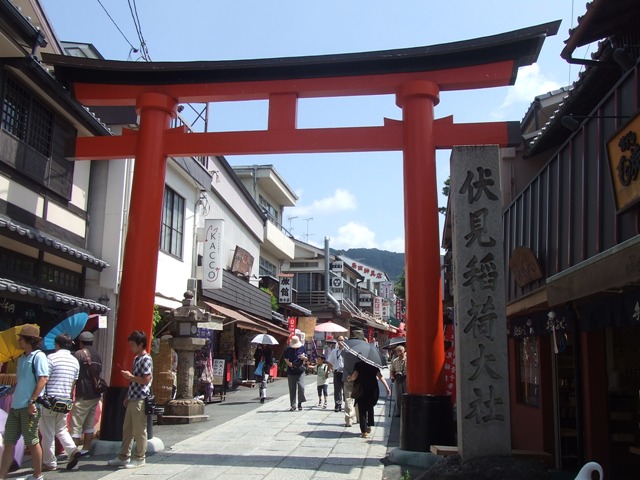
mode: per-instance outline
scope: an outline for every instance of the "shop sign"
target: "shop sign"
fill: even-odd
[[[238,246],[236,246],[232,263],[231,270],[234,274],[235,273],[242,275],[246,277],[250,277],[254,261],[254,257],[246,250]]]
[[[292,292],[291,285],[292,277],[280,277],[278,292],[278,298],[279,304],[292,304]]]
[[[374,299],[374,304],[373,313],[374,317],[376,317],[380,318],[382,315],[382,298],[376,296]]]
[[[359,296],[359,306],[362,307],[371,307],[372,305],[372,294],[368,293],[360,293]]]
[[[340,274],[343,270],[343,268],[344,264],[343,261],[336,261],[330,263],[330,271],[333,272],[340,272]]]
[[[543,278],[543,275],[538,261],[531,249],[523,246],[513,250],[509,264],[509,268],[517,284],[522,288],[536,280]]]
[[[621,128],[606,144],[607,152],[617,209],[618,213],[637,203],[640,198],[640,179],[637,175],[640,171],[640,115],[636,115]]]
[[[389,299],[393,299],[394,293],[394,283],[392,282],[381,282],[380,285],[380,295],[382,298]]]
[[[224,261],[223,242],[224,228],[224,220],[220,219],[206,219],[205,224],[204,257],[202,287],[204,289],[222,289]]]

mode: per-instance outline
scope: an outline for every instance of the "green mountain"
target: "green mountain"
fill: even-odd
[[[404,269],[405,263],[405,257],[404,253],[399,253],[376,249],[377,248],[352,248],[352,249],[336,251],[334,250],[331,252],[338,255],[342,254],[352,259],[387,273],[391,281],[396,281],[397,277],[401,274]]]

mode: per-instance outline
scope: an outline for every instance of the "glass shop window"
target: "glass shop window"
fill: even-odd
[[[537,337],[525,337],[517,340],[518,375],[517,380],[517,402],[531,406],[539,406],[539,355]]]

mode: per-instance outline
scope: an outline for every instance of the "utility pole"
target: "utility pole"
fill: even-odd
[[[307,223],[305,239],[305,242],[308,243],[309,237],[310,235],[314,235],[313,234],[309,234],[309,223],[312,219],[313,221],[313,217],[309,217],[304,219]]]
[[[291,233],[291,235],[293,231],[292,224],[292,220],[298,218],[298,216],[288,216],[289,224],[289,233]]]

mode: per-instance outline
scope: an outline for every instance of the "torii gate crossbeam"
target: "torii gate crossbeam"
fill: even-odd
[[[436,148],[451,148],[455,145],[490,144],[505,146],[519,143],[519,128],[511,122],[455,125],[451,118],[434,120],[434,108],[439,101],[439,91],[482,88],[514,84],[518,67],[535,62],[545,37],[556,34],[560,21],[468,41],[402,50],[296,58],[215,62],[165,63],[118,62],[43,55],[44,62],[54,66],[58,78],[71,84],[76,99],[87,106],[135,105],[140,115],[140,131],[125,131],[121,137],[77,138],[74,158],[91,160],[135,157],[134,181],[118,312],[118,323],[114,356],[124,363],[130,356],[126,339],[130,330],[143,329],[150,333],[154,301],[159,231],[167,156],[402,150],[404,170],[407,316],[409,363],[407,381],[409,396],[442,396],[444,392],[443,372],[444,352],[435,152]],[[392,94],[403,111],[402,121],[386,120],[382,127],[298,129],[296,125],[297,103],[299,98]],[[269,99],[268,130],[253,132],[191,133],[168,127],[179,103],[253,100]],[[110,384],[125,389],[125,381],[114,371]]]

